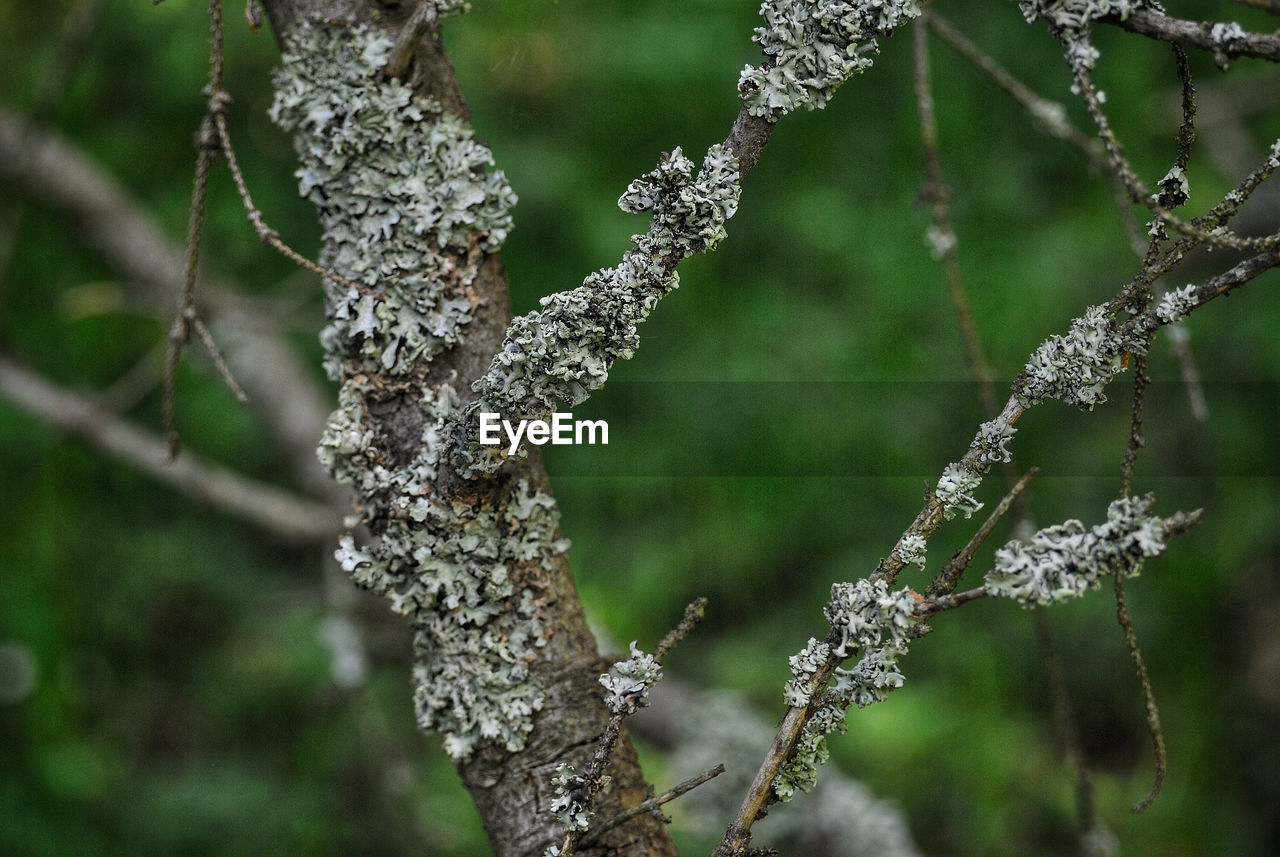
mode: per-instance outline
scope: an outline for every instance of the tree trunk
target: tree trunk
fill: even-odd
[[[365,539],[344,538],[338,556],[359,584],[387,596],[415,628],[415,698],[422,725],[439,732],[478,808],[496,855],[539,855],[564,834],[550,810],[556,766],[567,762],[582,770],[608,720],[597,678],[607,667],[585,622],[540,456],[509,462],[493,476],[464,480],[439,453],[445,438],[437,432],[476,397],[471,388],[500,348],[510,316],[507,281],[498,248],[510,224],[506,210],[513,198],[500,173],[478,169],[489,154],[470,138],[468,110],[434,27],[427,28],[405,77],[412,90],[381,78],[386,57],[412,10],[359,0],[267,0],[266,10],[286,56],[272,115],[295,136],[304,195],[316,202],[325,234],[321,264],[358,285],[327,281],[326,367],[344,385],[319,452],[335,478],[354,485]],[[616,829],[582,854],[674,855],[663,824],[648,813]],[[625,739],[612,757],[612,785],[594,809],[605,818],[646,798],[649,788]]]

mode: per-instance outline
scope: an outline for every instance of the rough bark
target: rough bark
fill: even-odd
[[[354,459],[341,449],[333,454],[335,472],[357,485],[358,504],[377,544],[348,550],[348,563],[358,581],[392,598],[398,612],[406,613],[418,632],[419,714],[431,724],[434,690],[424,689],[444,639],[430,631],[439,614],[429,616],[420,584],[426,573],[413,571],[414,557],[388,557],[386,545],[419,545],[419,557],[435,559],[460,536],[489,528],[508,543],[544,526],[549,538],[524,537],[532,558],[475,559],[492,581],[494,564],[527,599],[515,596],[496,602],[507,614],[456,625],[473,638],[457,644],[484,647],[488,636],[513,637],[532,626],[539,643],[516,651],[528,667],[527,683],[540,693],[529,731],[499,738],[462,736],[450,750],[472,795],[496,855],[538,855],[563,834],[548,807],[554,795],[550,780],[558,764],[568,762],[582,768],[607,720],[597,676],[604,670],[577,597],[542,462],[536,454],[484,479],[463,479],[444,461],[434,462],[429,431],[434,418],[423,402],[449,402],[441,408],[463,407],[474,397],[470,384],[484,372],[501,344],[510,316],[507,282],[501,258],[484,229],[478,227],[462,245],[441,240],[430,251],[442,271],[428,277],[451,295],[466,294],[461,321],[414,360],[383,367],[383,360],[361,360],[357,347],[368,341],[339,328],[349,342],[328,368],[344,382],[343,405],[329,424],[341,417],[369,442]],[[412,10],[411,4],[387,6],[361,0],[272,0],[265,7],[283,50],[293,51],[313,21],[337,26],[364,25],[395,40]],[[415,93],[436,100],[445,115],[467,119],[466,106],[436,33],[428,32],[417,49],[409,77]],[[674,854],[664,828],[651,814],[617,828],[583,854]],[[596,809],[603,818],[645,799],[648,789],[631,748],[624,740],[613,758],[613,785]],[[397,518],[404,495],[387,499],[382,482],[365,492],[360,482],[377,483],[374,473],[405,472],[414,467],[434,477],[419,489],[426,523]],[[327,241],[321,258],[346,276],[355,276],[341,248]],[[349,291],[329,288],[330,318],[361,299]],[[538,508],[536,520],[512,511],[518,508]],[[382,293],[383,283],[365,278],[372,292]]]

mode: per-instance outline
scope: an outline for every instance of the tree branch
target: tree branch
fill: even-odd
[[[224,467],[187,456],[169,465],[166,441],[119,418],[82,396],[66,391],[6,356],[0,356],[0,393],[59,430],[74,435],[141,470],[149,476],[198,501],[207,503],[290,542],[311,544],[332,539],[341,526],[341,517],[329,506],[247,478]]]
[[[1241,57],[1257,58],[1272,62],[1280,62],[1280,33],[1263,34],[1246,31],[1234,24],[1207,22],[1198,22],[1170,17],[1160,12],[1140,8],[1125,16],[1111,16],[1100,19],[1104,23],[1111,24],[1127,31],[1159,40],[1212,53],[1218,65],[1224,69],[1231,59]]]

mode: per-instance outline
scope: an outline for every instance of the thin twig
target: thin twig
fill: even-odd
[[[204,92],[208,98],[208,108],[196,138],[197,162],[188,229],[184,284],[178,313],[169,332],[169,347],[164,375],[163,410],[164,428],[171,462],[177,458],[180,446],[175,417],[176,379],[178,363],[183,349],[190,341],[191,333],[195,330],[222,375],[241,402],[247,401],[247,396],[233,378],[213,338],[200,320],[194,298],[198,272],[199,250],[210,168],[219,149],[216,126],[229,98],[221,86],[223,69],[221,0],[210,0],[210,77]]]
[[[1111,127],[1110,121],[1102,107],[1103,98],[1099,93],[1088,70],[1077,62],[1071,66],[1074,79],[1097,129],[1111,163],[1112,170],[1123,182],[1132,200],[1143,206],[1161,222],[1183,235],[1212,246],[1228,247],[1244,252],[1274,249],[1280,245],[1280,231],[1264,237],[1248,238],[1240,236],[1222,227],[1210,230],[1203,228],[1197,221],[1186,221],[1172,213],[1135,173],[1120,142]]]
[[[699,597],[687,606],[680,622],[663,639],[656,648],[653,657],[660,665],[671,649],[688,635],[703,620],[708,601],[706,597]]]
[[[1146,665],[1134,631],[1131,617],[1127,607],[1122,575],[1118,571],[1115,577],[1115,591],[1117,619],[1123,631],[1144,694],[1147,728],[1152,742],[1154,755],[1154,780],[1149,794],[1131,808],[1135,814],[1143,812],[1151,805],[1160,793],[1166,773],[1166,749],[1160,721],[1160,716]]]
[[[916,606],[915,612],[918,617],[924,618],[945,611],[958,608],[965,604],[988,596],[988,592],[985,587],[976,587],[956,593],[944,594],[932,599],[927,599]]]
[[[168,318],[173,313],[174,296],[182,292],[185,274],[185,247],[169,238],[136,199],[62,136],[0,108],[0,177],[14,189],[37,198],[69,219],[77,236],[122,276],[121,284],[129,298]],[[262,312],[261,301],[243,297],[234,282],[208,274],[202,276],[196,304],[203,319],[216,319],[237,330],[228,358],[265,421],[264,428],[273,433],[292,464],[296,479],[313,495],[332,497],[336,505],[349,506],[348,490],[328,477],[315,459],[315,443],[330,407],[319,386],[275,326],[268,324],[271,314]],[[167,339],[159,343],[160,357],[153,383],[162,381]],[[109,400],[112,410],[126,410],[127,398]]]
[[[1039,474],[1039,467],[1031,467],[1005,495],[986,520],[965,546],[957,552],[938,574],[925,593],[926,601],[950,594],[954,591],[964,570],[970,565],[978,549],[1026,488]]]
[[[1066,759],[1074,777],[1078,820],[1078,831],[1081,836],[1088,834],[1094,827],[1095,813],[1092,782],[1077,732],[1061,658],[1054,641],[1048,611],[1038,608],[1033,611],[1038,642],[1040,647],[1046,654],[1045,660],[1048,666],[1050,690],[1055,725]]]
[[[241,404],[249,403],[249,397],[236,380],[208,328],[199,316],[195,315],[191,320],[192,326],[213,361],[216,368],[226,384],[233,392]]]
[[[1004,91],[1049,133],[1069,143],[1084,154],[1094,168],[1105,168],[1106,162],[1098,143],[1072,124],[1063,105],[1040,96],[1023,83],[965,36],[945,18],[929,10],[921,17],[927,25],[962,57]]]
[[[177,368],[182,351],[194,330],[208,351],[220,374],[241,402],[247,401],[247,395],[235,380],[215,341],[200,318],[194,300],[198,263],[200,236],[206,202],[209,170],[216,156],[224,157],[249,219],[261,241],[303,268],[345,287],[380,298],[380,294],[366,286],[320,266],[292,248],[266,222],[253,201],[233,148],[226,119],[226,107],[231,97],[222,87],[224,59],[221,0],[210,0],[210,77],[204,92],[208,98],[208,107],[197,137],[198,156],[188,232],[185,280],[178,313],[169,333],[170,346],[165,368],[163,408],[165,432],[172,460],[179,454],[179,440],[175,422],[175,393]],[[255,22],[251,10],[246,10],[251,28]]]
[[[1188,166],[1192,145],[1196,136],[1195,120],[1197,111],[1194,86],[1192,81],[1188,57],[1182,47],[1176,44],[1172,48],[1175,59],[1175,65],[1181,86],[1181,111],[1182,117],[1177,139],[1177,157],[1174,164],[1184,171]]]
[[[717,765],[703,773],[684,781],[659,795],[648,799],[591,828],[583,834],[579,842],[579,846],[589,846],[605,833],[647,812],[652,811],[712,779],[725,771],[724,763]]]
[[[212,156],[207,146],[198,145],[198,150],[187,236],[184,283],[180,298],[179,311],[170,328],[169,343],[163,382],[163,421],[170,461],[177,458],[180,446],[175,421],[175,402],[176,374],[181,352],[190,339],[190,319],[195,315],[194,294],[205,199]]]
[[[920,122],[926,181],[923,197],[930,205],[933,224],[929,237],[933,253],[942,265],[950,296],[960,330],[971,380],[977,385],[984,410],[992,418],[999,410],[992,384],[992,373],[985,360],[974,322],[972,310],[960,273],[956,250],[957,239],[950,220],[949,193],[942,176],[938,151],[938,137],[931,86],[926,27],[918,23],[913,26],[916,100]]]
[[[254,203],[234,151],[224,113],[219,111],[214,118],[220,147],[249,220],[261,242],[310,272],[343,286],[380,299],[383,295],[367,286],[319,265],[294,249],[280,238],[278,232],[267,224],[261,212]]]
[[[1105,175],[1119,214],[1135,253],[1140,256],[1144,253],[1147,243],[1144,232],[1129,204],[1127,192],[1121,179],[1112,168],[1098,141],[1088,136],[1071,122],[1063,105],[1040,96],[1019,80],[962,34],[948,21],[935,13],[931,12],[924,17],[929,26],[963,58],[990,79],[1026,111],[1047,132],[1069,143],[1084,155],[1092,168],[1100,171]]]

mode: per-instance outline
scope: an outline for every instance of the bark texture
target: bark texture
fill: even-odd
[[[358,510],[374,537],[365,545],[345,539],[339,555],[358,582],[387,596],[416,628],[416,698],[421,720],[440,731],[475,802],[496,855],[538,855],[563,835],[548,807],[554,795],[550,779],[561,762],[583,767],[607,721],[597,677],[607,668],[585,623],[541,460],[534,454],[481,479],[464,479],[437,453],[434,430],[475,398],[470,385],[489,367],[511,318],[506,276],[497,248],[507,224],[487,200],[459,213],[463,225],[446,230],[438,213],[384,212],[371,243],[355,233],[369,224],[369,196],[350,207],[351,176],[368,169],[366,143],[352,144],[328,108],[306,100],[306,67],[286,82],[299,92],[277,97],[278,120],[296,132],[304,192],[317,201],[326,234],[322,262],[368,287],[357,291],[326,283],[330,320],[327,367],[343,384],[339,410],[331,417],[321,455],[335,475],[356,487]],[[369,138],[404,136],[405,158],[429,160],[438,135],[449,138],[439,145],[473,153],[465,103],[436,33],[428,30],[418,46],[406,80],[411,96],[389,85],[378,95],[399,105],[385,120],[418,123],[408,133],[390,128]],[[346,44],[343,32],[369,34],[342,63],[377,65],[373,54],[397,40],[413,6],[342,0],[270,0],[265,8],[286,55],[304,50],[317,24],[336,32],[334,44]],[[581,853],[625,855],[674,854],[663,824],[647,814],[618,828]],[[645,799],[649,788],[625,740],[613,757],[612,786],[596,809],[603,818]],[[479,171],[471,168],[440,198],[446,210],[473,196],[500,201],[504,191],[494,184],[461,186]],[[396,243],[416,229],[416,244]],[[400,252],[394,259],[381,255],[387,246]],[[311,67],[328,60],[312,55]],[[377,110],[360,114],[366,124]]]

